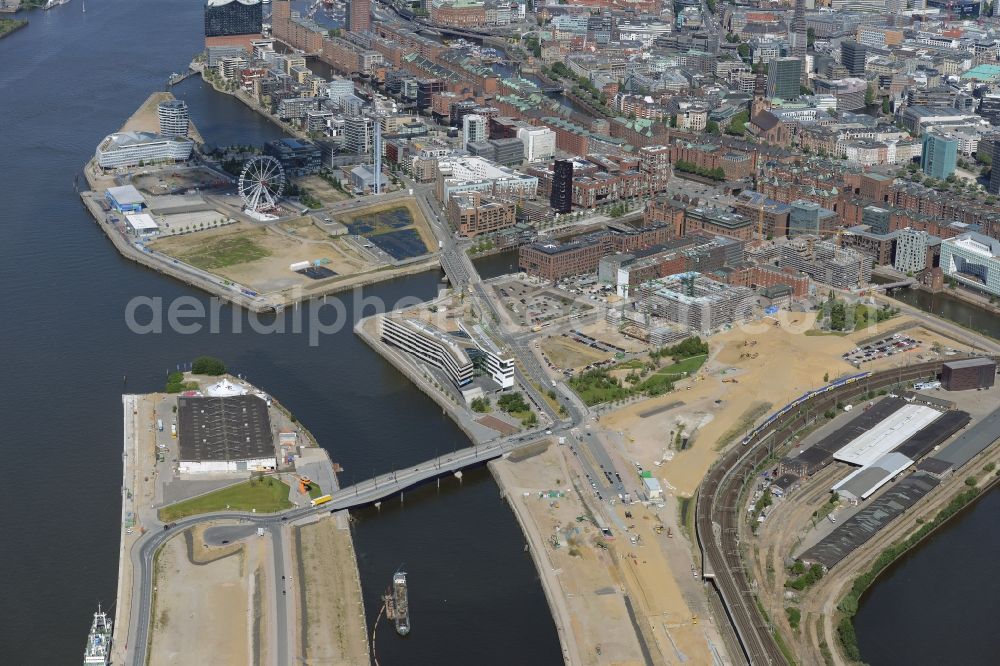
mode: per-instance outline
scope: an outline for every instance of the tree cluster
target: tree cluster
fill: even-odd
[[[678,171],[689,173],[713,179],[713,180],[722,181],[726,179],[725,173],[722,167],[709,168],[700,166],[683,160],[679,160],[674,163],[674,168]]]

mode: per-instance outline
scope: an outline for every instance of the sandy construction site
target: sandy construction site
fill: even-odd
[[[490,463],[528,537],[536,563],[554,610],[554,617],[569,650],[569,663],[595,665],[636,665],[644,663],[643,652],[648,651],[655,663],[680,664],[712,664],[713,645],[721,644],[707,618],[697,619],[675,580],[660,542],[667,537],[654,534],[655,516],[637,508],[635,534],[641,535],[641,545],[632,544],[624,533],[614,540],[604,540],[591,517],[591,511],[575,488],[586,485],[572,476],[565,460],[565,448],[551,443],[542,453],[535,451]],[[681,550],[680,540],[672,540]]]
[[[267,293],[296,287],[307,288],[318,282],[325,282],[340,276],[349,276],[375,267],[375,263],[369,261],[342,239],[331,237],[311,223],[308,217],[268,226],[240,222],[220,228],[154,240],[150,245],[153,249],[212,273],[246,286],[260,293]],[[303,261],[314,261],[318,259],[329,260],[324,266],[338,275],[315,281],[289,269],[291,264]]]
[[[369,648],[365,616],[358,580],[355,574],[357,566],[346,513],[339,513],[293,529],[294,550],[298,566],[302,617],[298,629],[300,641],[297,651],[306,663],[334,666],[358,666],[369,662]]]
[[[742,437],[754,422],[806,392],[842,375],[903,366],[937,354],[932,349],[935,344],[960,350],[968,347],[930,330],[907,317],[898,317],[884,323],[880,329],[859,331],[846,336],[805,334],[812,326],[815,313],[786,313],[778,327],[769,321],[733,329],[710,338],[711,357],[695,378],[679,382],[673,392],[627,406],[601,419],[601,427],[624,434],[627,454],[647,468],[652,468],[674,445],[678,429],[690,440],[687,449],[672,452],[673,457],[656,468],[656,475],[667,482],[678,497],[690,497],[721,449]],[[901,328],[923,343],[915,350],[862,365],[859,369],[841,359],[841,355],[857,346],[858,342]]]
[[[156,561],[154,605],[152,615],[150,666],[200,664],[243,666],[253,663],[267,663],[264,655],[260,654],[267,616],[263,606],[274,601],[267,600],[263,582],[270,550],[267,538],[248,540],[245,545],[233,544],[216,548],[206,547],[202,537],[204,526],[178,535],[165,544]]]

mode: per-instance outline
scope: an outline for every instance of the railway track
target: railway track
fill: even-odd
[[[781,451],[792,436],[842,400],[939,373],[942,361],[932,361],[876,373],[812,396],[756,432],[745,444],[731,449],[712,467],[700,486],[696,503],[696,533],[703,557],[703,571],[706,578],[711,579],[722,601],[748,662],[753,665],[786,664],[787,660],[779,647],[769,622],[760,610],[755,594],[755,586],[744,565],[740,550],[741,499],[747,482],[754,478],[756,470],[771,456]]]

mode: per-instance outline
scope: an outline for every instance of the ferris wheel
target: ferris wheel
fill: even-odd
[[[270,156],[255,156],[246,163],[240,175],[238,186],[240,195],[245,205],[245,209],[257,212],[271,210],[277,207],[277,201],[284,189],[285,181],[285,174],[278,160]]]

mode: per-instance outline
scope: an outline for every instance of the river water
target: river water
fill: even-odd
[[[1000,646],[995,613],[990,611],[1000,590],[996,553],[1000,545],[1000,529],[996,517],[1000,511],[1000,493],[995,488],[913,551],[894,563],[863,596],[854,624],[863,660],[873,666],[961,664],[965,666],[996,664]],[[893,297],[910,305],[945,318],[995,338],[1000,338],[1000,318],[989,311],[952,296],[947,291],[933,294],[920,289],[896,290]]]
[[[30,26],[0,41],[0,155],[4,197],[0,213],[0,275],[5,313],[0,320],[3,396],[0,425],[8,461],[0,496],[5,515],[0,551],[4,601],[0,606],[0,662],[7,664],[78,664],[94,609],[114,603],[118,562],[122,424],[120,393],[161,389],[166,372],[200,354],[217,355],[284,402],[344,467],[345,484],[467,444],[467,439],[433,403],[346,329],[311,346],[307,334],[260,334],[250,330],[245,313],[234,314],[243,332],[235,335],[233,310],[224,306],[220,333],[136,335],[125,325],[124,310],[132,297],[193,297],[206,304],[207,296],[120,258],[87,214],[73,190],[73,178],[104,135],[115,130],[172,71],[182,71],[202,42],[202,4],[145,0],[89,0],[85,15],[77,0],[49,11],[29,13]],[[520,531],[487,472],[481,469],[405,495],[405,504],[388,500],[380,511],[358,511],[355,535],[369,624],[378,610],[378,597],[400,564],[410,572],[413,633],[404,641],[382,624],[377,639],[378,657],[388,664],[553,664],[561,660],[554,626]],[[192,116],[209,143],[257,143],[280,136],[275,128],[237,102],[190,78],[175,91],[191,105]],[[383,284],[364,293],[392,303],[405,296],[432,297],[440,275],[428,273]],[[283,314],[289,325],[296,312]]]

